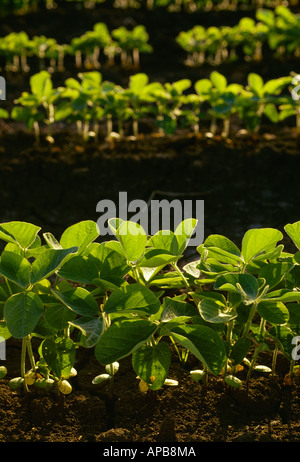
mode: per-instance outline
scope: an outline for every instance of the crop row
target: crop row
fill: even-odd
[[[92,380],[94,384],[112,380],[123,358],[130,356],[142,391],[157,390],[166,384],[176,385],[169,376],[172,345],[182,365],[186,364],[189,355],[193,355],[199,360],[200,368],[191,371],[191,379],[206,382],[210,374],[223,377],[228,386],[239,387],[245,385],[237,373],[243,368],[247,370],[246,384],[248,385],[253,371],[275,374],[278,351],[283,353],[290,363],[289,380],[299,370],[296,362],[299,358],[297,342],[300,328],[300,222],[285,225],[285,233],[295,245],[296,252],[286,252],[282,243],[283,233],[274,228],[251,229],[245,233],[240,248],[223,235],[211,235],[197,248],[199,258],[179,269],[179,262],[197,225],[197,220],[188,219],[179,224],[174,231],[162,230],[149,237],[141,224],[111,217],[108,224],[116,239],[98,243],[99,227],[92,221],[84,221],[66,228],[59,241],[49,232],[39,236],[40,227],[24,222],[9,222],[0,224],[0,238],[5,243],[0,262],[0,333],[3,341],[13,338],[21,341],[20,377],[10,379],[10,386],[14,390],[23,385],[27,391],[32,384],[44,388],[56,386],[63,394],[72,392],[71,376],[76,375],[76,355],[80,348],[93,349],[99,364],[99,375]],[[259,363],[260,353],[268,351],[272,367]],[[39,340],[38,351],[34,353],[32,347],[32,338]],[[7,374],[6,366],[0,366],[1,378]]]
[[[43,68],[48,64],[52,70],[64,71],[64,59],[66,55],[74,56],[76,65],[80,69],[83,65],[89,69],[96,69],[100,67],[100,59],[107,58],[109,65],[113,65],[115,61],[116,56],[120,56],[121,60],[121,65],[128,66],[139,67],[139,59],[140,53],[148,53],[152,52],[152,48],[148,41],[149,37],[144,25],[137,25],[131,31],[123,26],[113,30],[110,32],[105,24],[101,22],[95,24],[92,31],[88,31],[81,36],[73,38],[70,44],[59,44],[55,39],[42,36],[36,36],[30,39],[27,33],[23,31],[17,33],[13,32],[4,37],[0,38],[0,55],[4,57],[6,63],[5,67],[7,71],[20,71],[27,72],[31,69],[28,64],[28,58],[35,56],[39,59],[40,67]]]
[[[236,10],[239,8],[275,7],[283,3],[277,0],[211,0],[207,1],[203,0],[114,0],[109,2],[113,7],[126,9],[131,8],[135,8],[146,7],[149,11],[158,8],[165,8],[169,11],[179,11],[184,10],[190,13],[197,11],[210,11],[215,9],[220,10]],[[9,0],[6,5],[0,5],[0,13],[17,12],[24,13],[35,10],[42,5],[49,9],[55,8],[58,5],[62,5],[65,3],[73,3],[77,5],[81,5],[86,8],[93,8],[98,5],[104,3],[108,3],[108,0],[21,0]],[[298,0],[285,1],[286,6],[298,6]]]
[[[227,61],[237,60],[241,53],[246,60],[262,60],[264,51],[268,54],[273,53],[275,57],[300,56],[300,40],[299,36],[300,16],[291,12],[287,7],[279,6],[274,11],[261,9],[256,12],[256,18],[258,22],[251,18],[247,17],[242,18],[236,26],[206,27],[198,25],[187,31],[181,31],[176,38],[176,42],[187,54],[186,64],[193,66],[201,65],[205,62],[217,65]],[[108,65],[114,65],[116,56],[120,56],[122,66],[139,68],[140,53],[149,53],[153,52],[145,26],[139,24],[130,30],[122,26],[110,32],[106,24],[100,22],[95,24],[93,30],[88,31],[81,36],[73,38],[70,44],[59,44],[55,39],[42,36],[35,36],[31,40],[26,32],[11,33],[0,39],[0,53],[4,58],[6,63],[5,68],[9,71],[29,71],[28,58],[38,57],[41,69],[45,67],[47,62],[52,70],[64,71],[64,60],[66,55],[75,56],[76,68],[96,69],[100,67],[100,62],[107,61]]]
[[[259,9],[256,13],[256,18],[258,22],[251,18],[247,17],[242,18],[238,24],[232,27],[228,26],[214,27],[214,26],[206,28],[200,25],[195,26],[189,30],[180,32],[176,39],[177,43],[187,52],[187,64],[193,66],[198,66],[205,62],[209,62],[215,66],[224,62],[236,60],[242,54],[246,60],[262,60],[265,46],[265,52],[269,55],[271,51],[276,58],[281,57],[296,56],[300,56],[300,39],[299,35],[300,21],[300,16],[292,12],[286,7],[280,5],[274,10]]]
[[[258,132],[263,116],[275,124],[289,117],[295,117],[296,127],[300,130],[300,107],[298,94],[292,86],[295,77],[289,76],[264,81],[257,73],[248,74],[247,85],[228,83],[225,76],[216,71],[211,72],[209,79],[200,79],[193,85],[189,78],[170,83],[150,82],[148,76],[142,72],[130,76],[128,87],[124,88],[109,81],[102,81],[102,73],[95,71],[79,74],[79,79],[70,78],[65,81],[65,86],[53,87],[51,74],[45,70],[30,77],[31,92],[25,92],[17,99],[10,113],[1,107],[0,117],[14,120],[26,124],[29,130],[34,129],[37,143],[39,142],[41,125],[46,126],[48,139],[53,142],[52,130],[55,123],[62,122],[77,125],[79,134],[85,140],[92,136],[97,140],[101,123],[106,124],[106,137],[124,137],[124,123],[132,123],[132,133],[135,137],[139,136],[139,123],[144,119],[154,120],[157,130],[162,134],[174,134],[179,126],[192,130],[195,134],[199,133],[201,121],[210,122],[210,133],[215,136],[220,123],[223,136],[228,137],[230,133],[230,123],[233,116],[238,117],[248,132]]]

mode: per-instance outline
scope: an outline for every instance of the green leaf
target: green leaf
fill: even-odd
[[[19,287],[26,288],[30,283],[30,278],[31,266],[27,259],[24,258],[19,254],[8,251],[3,251],[1,256],[0,265],[0,274],[11,281],[15,282]]]
[[[261,76],[255,73],[250,73],[248,76],[248,83],[250,87],[250,89],[256,93],[257,95],[262,96],[263,92],[262,94],[264,83],[264,82]]]
[[[227,81],[225,77],[223,75],[216,71],[213,71],[210,75],[210,79],[214,86],[221,92],[222,92],[226,89],[227,85]]]
[[[258,274],[258,278],[263,278],[266,280],[266,284],[269,285],[269,290],[277,286],[286,276],[293,267],[294,265],[291,263],[285,262],[281,262],[273,263],[269,262],[264,266],[262,267]]]
[[[129,85],[129,89],[136,94],[137,94],[138,96],[148,83],[149,81],[149,79],[147,75],[143,73],[140,73],[130,76]]]
[[[236,245],[230,240],[224,236],[215,234],[210,236],[203,242],[203,247],[209,250],[209,256],[213,258],[217,258],[221,261],[225,263],[232,263],[236,264],[236,262],[241,262],[242,260],[240,251]]]
[[[291,302],[300,301],[300,292],[287,289],[281,289],[270,292],[268,292],[264,297],[263,301],[270,302],[274,301],[277,302],[282,301],[280,302],[286,303]]]
[[[32,91],[32,92],[40,98],[45,98],[47,99],[50,95],[52,91],[53,87],[50,74],[46,71],[42,71],[30,77],[30,83]]]
[[[300,250],[300,221],[299,221],[292,224],[287,224],[284,228],[286,232],[292,240],[298,249]]]
[[[286,355],[288,359],[291,359],[291,355],[294,348],[294,345],[292,341],[295,335],[289,327],[280,325],[270,329],[269,334],[272,338],[276,339],[279,344],[281,351]]]
[[[205,298],[199,302],[198,306],[200,314],[205,321],[213,323],[226,323],[230,321],[235,318],[237,314],[234,310],[228,311],[226,306],[223,306],[213,299]]]
[[[61,237],[60,241],[60,245],[65,249],[73,247],[78,247],[78,252],[80,253],[86,249],[88,245],[96,239],[99,235],[99,229],[96,223],[92,221],[88,220],[87,221],[83,221],[71,226],[65,230]]]
[[[182,92],[190,88],[191,84],[191,80],[187,79],[180,79],[172,84],[173,88],[175,89],[178,94],[182,94]]]
[[[178,249],[177,254],[180,255],[183,253],[187,246],[188,242],[192,235],[194,231],[197,224],[197,220],[192,218],[191,219],[187,219],[183,221],[179,224],[175,230],[174,234],[176,238],[178,246]]]
[[[69,321],[72,321],[76,316],[76,314],[67,307],[63,305],[59,304],[60,305],[51,306],[46,309],[45,314],[45,319],[49,325],[57,330],[61,330],[65,329],[68,325]]]
[[[278,230],[270,228],[262,228],[260,229],[251,229],[246,232],[243,238],[242,243],[242,249],[241,253],[245,261],[248,262],[263,252],[270,250],[270,248],[274,247],[283,237],[282,233]]]
[[[178,326],[173,330],[171,334],[175,341],[179,342],[182,345],[189,350],[208,368],[211,373],[218,375],[221,371],[224,365],[226,357],[224,344],[218,334],[212,329],[208,327],[200,325],[187,325],[185,326]]]
[[[147,249],[144,254],[142,258],[139,261],[137,266],[143,268],[155,268],[176,262],[177,261],[179,257],[175,255],[172,255],[168,253],[165,253],[165,251],[157,249]]]
[[[0,239],[5,240],[3,241],[14,243],[19,245],[23,249],[27,249],[35,241],[37,234],[41,228],[30,223],[15,221],[5,223],[0,224]]]
[[[286,324],[289,319],[289,312],[286,306],[281,302],[260,302],[257,309],[260,316],[267,321],[273,324],[280,325]]]
[[[242,363],[243,360],[246,356],[250,349],[251,345],[251,340],[248,338],[246,338],[240,337],[234,344],[230,352],[230,358],[234,363],[235,365],[238,364]]]
[[[117,321],[110,326],[102,335],[95,348],[95,355],[98,361],[103,365],[110,364],[117,361],[133,352],[141,346],[146,343],[149,338],[154,334],[158,326],[150,321],[146,320],[126,320],[122,321]]]
[[[126,259],[121,249],[121,244],[116,241],[109,241],[109,242],[100,244],[94,243],[89,247],[88,258],[96,264],[100,272],[100,279],[107,281],[119,286],[125,281],[123,279],[130,269],[130,267],[127,263]],[[112,243],[119,246],[119,252],[115,248],[111,248]]]
[[[256,299],[258,292],[259,287],[257,279],[253,275],[245,273],[230,273],[219,276],[216,281],[214,287],[217,290],[226,290],[230,292],[240,293],[246,297],[248,301],[252,301]]]
[[[10,338],[11,336],[11,334],[8,329],[5,321],[1,321],[0,324],[0,337],[2,338],[1,341],[4,341]]]
[[[153,346],[143,345],[133,353],[132,360],[134,370],[140,379],[144,380],[152,390],[157,390],[162,387],[168,374],[171,360],[171,352],[168,344],[164,342],[161,342]]]
[[[99,340],[105,328],[103,319],[99,318],[86,317],[82,317],[75,320],[69,322],[70,325],[76,327],[81,331],[81,336],[80,343],[83,347],[87,348],[91,348],[95,346]]]
[[[298,303],[288,303],[286,306],[289,312],[289,324],[292,325],[300,325],[300,304]]]
[[[43,340],[41,347],[42,356],[51,370],[53,371],[57,378],[66,377],[70,375],[71,370],[74,365],[76,353],[75,345],[70,338],[56,338],[55,340],[49,339]]]
[[[5,304],[4,309],[4,316],[9,330],[13,337],[18,338],[23,338],[32,333],[39,320],[43,313],[44,307],[42,302],[38,295],[33,292],[25,292],[23,293],[15,294],[10,297]]]
[[[79,255],[75,255],[68,261],[61,266],[57,272],[58,276],[64,279],[75,282],[81,283],[92,284],[94,279],[99,278],[99,273],[98,268],[95,262],[90,258]]]
[[[9,117],[9,112],[2,108],[0,108],[0,118],[3,119],[8,119]]]
[[[274,11],[265,9],[258,9],[256,12],[256,19],[259,21],[261,21],[266,24],[271,28],[273,28],[275,24],[275,18]]]
[[[162,318],[161,316],[162,321],[167,321],[181,317],[189,317],[194,316],[198,314],[197,309],[194,305],[187,302],[183,300],[178,299],[178,297],[172,298],[165,296],[163,300],[163,304],[164,308],[162,314]]]
[[[76,313],[82,316],[95,316],[99,315],[100,311],[98,304],[91,293],[82,287],[77,287],[77,288],[62,292],[54,291],[52,292],[57,298],[59,300],[70,309]]]
[[[168,254],[172,255],[176,255],[179,256],[180,254],[179,253],[178,242],[177,238],[173,232],[169,230],[160,230],[149,239],[148,244],[149,248],[153,247],[157,250],[164,251]]]
[[[279,121],[279,114],[277,110],[276,105],[271,103],[267,103],[264,109],[264,115],[266,115],[269,119],[271,122],[276,123]]]
[[[47,278],[57,270],[63,263],[66,258],[71,254],[75,254],[79,248],[77,247],[66,249],[47,249],[37,256],[32,265],[31,282],[33,285],[45,278]]]
[[[46,232],[48,233],[43,233],[43,236],[45,240],[49,247],[50,247],[54,249],[62,249],[62,247],[55,237],[54,237],[52,233]]]
[[[156,313],[160,307],[160,302],[153,292],[146,287],[138,283],[134,283],[120,288],[114,291],[108,298],[104,306],[104,311],[108,314],[117,312],[126,313],[133,313],[151,315]]]
[[[147,236],[142,226],[137,223],[130,221],[121,223],[117,231],[117,237],[122,246],[127,259],[129,261],[133,262],[138,260],[144,253],[147,242]]]

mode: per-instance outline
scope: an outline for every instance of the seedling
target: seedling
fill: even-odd
[[[23,92],[20,98],[16,100],[16,106],[12,109],[11,117],[15,120],[26,123],[28,129],[34,129],[35,139],[38,145],[40,142],[40,123],[43,122],[48,126],[48,137],[51,138],[52,132],[52,128],[55,118],[55,104],[58,100],[61,92],[53,87],[52,81],[49,72],[45,71],[41,71],[41,72],[32,76],[30,80],[31,93],[27,92]]]
[[[237,98],[236,102],[237,110],[241,118],[244,122],[248,130],[255,132],[259,131],[260,126],[263,115],[267,116],[271,121],[276,123],[279,119],[277,115],[276,107],[285,100],[282,97],[282,92],[291,82],[292,78],[289,76],[276,79],[272,79],[264,83],[262,78],[258,74],[252,73],[248,77],[248,85]]]
[[[75,55],[75,62],[77,68],[82,68],[83,64],[83,55],[85,58],[84,63],[84,67],[89,70],[92,69],[96,69],[100,67],[100,61],[99,63],[100,53],[103,51],[105,54],[106,49],[111,46],[112,40],[106,24],[102,23],[96,23],[92,31],[88,31],[80,37],[72,39],[70,46],[70,53]]]
[[[133,28],[133,30],[129,30],[122,26],[112,31],[112,36],[116,41],[121,51],[121,62],[122,66],[126,67],[130,67],[132,66],[136,69],[138,69],[140,65],[140,53],[150,53],[153,51],[152,46],[148,43],[149,37],[147,32],[144,26],[138,25]]]
[[[182,114],[182,110],[181,108],[185,100],[183,95],[186,90],[190,88],[192,82],[188,79],[182,79],[176,82],[161,84],[159,82],[155,82],[149,85],[147,90],[148,94],[147,99],[149,101],[155,101],[155,105],[152,109],[156,119],[156,123],[159,130],[159,134],[163,135],[168,134],[174,134],[176,130],[179,118]]]

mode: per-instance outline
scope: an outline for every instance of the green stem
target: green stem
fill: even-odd
[[[295,360],[293,359],[291,359],[290,363],[290,367],[289,372],[291,379],[294,375],[294,372]]]
[[[34,357],[32,349],[31,338],[29,335],[26,339],[27,348],[30,361],[31,364],[31,368],[34,370],[36,370],[35,358]]]
[[[143,280],[141,279],[138,269],[135,265],[131,264],[132,272],[134,277],[136,281],[137,282],[142,285],[145,285]]]
[[[5,282],[10,295],[11,295],[12,297],[13,293],[10,286],[8,281],[6,277],[5,280]]]
[[[249,331],[252,321],[253,318],[256,312],[257,308],[257,303],[253,303],[253,304],[250,311],[249,316],[244,328],[243,334],[242,336],[244,337],[248,335]]]
[[[274,351],[273,350],[272,365],[272,371],[271,376],[273,377],[275,373],[276,364],[278,351],[278,345],[276,345]]]
[[[228,328],[226,338],[227,343],[230,347],[232,340],[232,334],[234,325],[234,321],[232,319],[228,324]],[[224,369],[224,375],[225,377],[227,373],[229,360],[227,356],[226,359]]]
[[[170,339],[174,347],[179,359],[180,363],[183,364],[187,361],[186,360],[185,361],[181,351],[179,349],[176,343],[172,337],[171,335],[170,338]]]
[[[247,384],[248,384],[251,377],[252,371],[256,363],[258,355],[260,351],[260,346],[258,346],[255,350],[252,360],[251,364],[248,371],[246,380]]]
[[[28,388],[26,381],[25,382],[26,366],[25,362],[26,360],[26,355],[27,339],[25,336],[22,340],[21,360],[21,376],[24,380],[24,387],[26,391],[29,391]]]
[[[36,121],[34,121],[33,128],[34,128],[34,132],[36,144],[37,145],[39,146],[40,142],[40,130],[39,123]]]
[[[172,265],[175,270],[181,278],[185,285],[187,289],[191,289],[190,288],[189,284],[186,278],[182,272],[177,265],[177,263],[173,263]]]

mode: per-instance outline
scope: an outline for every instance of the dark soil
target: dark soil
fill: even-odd
[[[91,380],[105,370],[95,359],[93,352],[86,350],[79,353],[76,365],[78,375],[71,380],[73,391],[70,395],[64,396],[31,388],[32,392],[24,394],[23,390],[11,392],[7,380],[19,374],[20,347],[15,343],[8,347],[8,361],[9,375],[1,381],[0,408],[0,442],[147,442],[160,443],[239,442],[292,442],[299,441],[300,433],[299,414],[300,406],[298,383],[286,381],[289,366],[284,357],[280,354],[277,361],[277,374],[273,377],[266,375],[254,373],[248,389],[245,384],[241,389],[227,389],[221,378],[210,377],[207,386],[191,380],[189,370],[202,367],[192,356],[184,369],[174,355],[168,377],[179,381],[178,387],[164,387],[156,392],[150,391],[143,393],[139,390],[138,381],[128,358],[121,361],[119,370],[115,377],[113,391],[107,384],[93,385]],[[269,357],[261,356],[259,364],[269,365]],[[239,373],[241,380],[245,379],[245,370]]]
[[[33,136],[15,124],[2,124],[0,152],[0,221],[19,220],[29,221],[59,236],[66,227],[84,219],[98,220],[96,205],[101,199],[111,199],[118,203],[118,192],[127,191],[128,200],[158,198],[205,199],[205,237],[213,233],[224,234],[240,245],[243,234],[251,227],[274,227],[283,231],[284,225],[299,220],[300,189],[299,184],[299,141],[291,126],[263,126],[255,138],[238,135],[239,122],[234,120],[231,139],[196,137],[181,128],[174,136],[154,137],[152,121],[145,121],[141,127],[142,137],[137,140],[124,140],[111,145],[102,136],[97,144],[90,142],[84,145],[71,127],[56,127],[54,145],[42,141],[41,147],[35,147]],[[36,390],[27,395],[9,390],[8,379],[20,374],[20,345],[13,342],[8,346],[6,364],[10,374],[0,382],[0,442],[261,442],[298,442],[300,434],[299,413],[299,386],[295,383],[288,385],[285,379],[290,364],[279,354],[276,377],[254,374],[249,389],[228,390],[219,378],[210,378],[207,387],[191,381],[188,371],[199,366],[191,357],[187,370],[183,369],[174,356],[169,377],[179,381],[179,386],[163,388],[156,392],[141,393],[129,359],[122,360],[114,385],[113,396],[107,386],[93,386],[91,380],[103,370],[90,351],[82,351],[76,365],[78,376],[72,380],[73,394],[63,397]],[[197,22],[205,24],[235,24],[240,14],[233,13],[188,15],[180,13],[169,16],[163,11],[156,11],[149,15],[144,10],[132,11],[112,10],[100,5],[95,11],[77,11],[70,7],[21,17],[9,17],[2,21],[0,32],[3,36],[13,30],[25,30],[31,35],[44,34],[65,42],[89,29],[100,20],[115,28],[131,18],[138,24],[146,24],[156,53],[142,58],[142,71],[148,73],[152,80],[173,81],[187,76],[193,80],[209,75],[212,68],[187,69],[183,64],[184,56],[174,43],[174,38],[181,29],[187,29]],[[265,79],[284,75],[297,68],[297,60],[281,62],[267,56],[261,64],[251,64],[243,62],[222,66],[221,72],[228,76],[228,80],[245,83],[247,72],[259,72]],[[13,99],[28,87],[28,76],[10,75],[8,81],[6,107],[11,106]],[[130,70],[102,68],[104,78],[126,85]],[[74,65],[70,62],[65,73],[52,76],[55,82],[62,83],[67,76],[74,75]],[[196,254],[191,247],[185,257],[194,258]],[[271,358],[263,357],[262,363],[267,364]],[[291,245],[290,240],[284,240],[288,249]],[[33,62],[32,72],[39,70]]]

